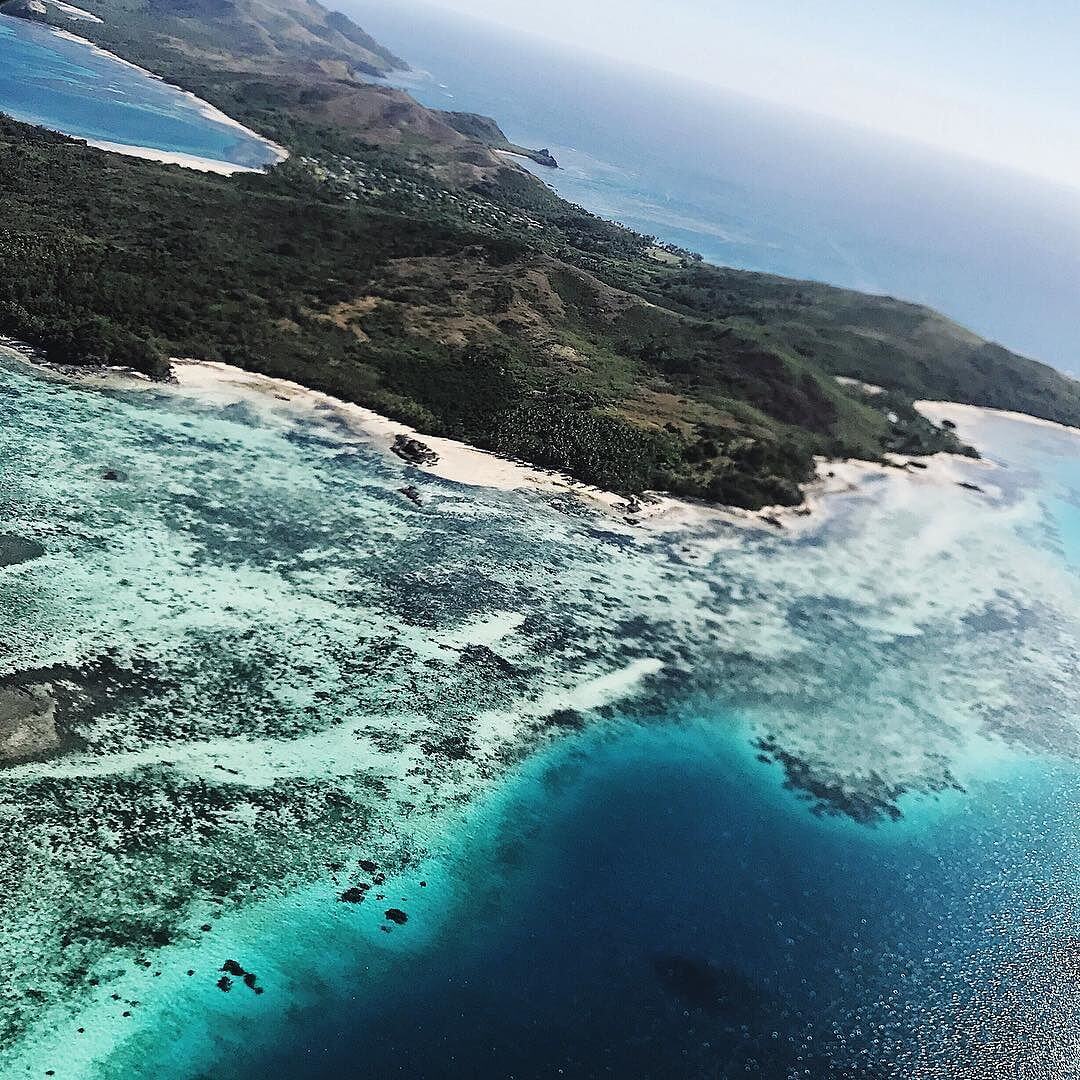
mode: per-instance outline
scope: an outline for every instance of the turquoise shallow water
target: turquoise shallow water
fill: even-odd
[[[1076,768],[1080,755],[1080,580],[1071,561],[1080,466],[1074,435],[1004,420],[956,419],[997,463],[960,462],[952,480],[887,471],[800,538],[705,523],[691,531],[655,535],[599,515],[574,500],[459,486],[403,466],[365,440],[348,410],[216,379],[199,390],[74,387],[8,361],[0,370],[5,423],[1,429],[0,691],[35,688],[55,704],[56,737],[40,760],[0,771],[0,1036],[6,1076],[127,1077],[554,1076],[1066,1077],[1078,1057]],[[421,507],[398,491],[415,484]]]
[[[43,26],[0,15],[0,110],[18,119],[81,138],[161,150],[244,167],[260,167],[279,160],[270,147],[253,134],[206,113],[199,102],[167,84],[76,41],[65,39]]]

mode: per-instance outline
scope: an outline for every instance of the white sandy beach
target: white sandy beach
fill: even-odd
[[[915,402],[915,407],[926,417],[936,423],[948,420],[955,424],[959,430],[972,429],[981,421],[998,419],[1019,422],[1075,435],[1080,435],[1080,428],[1075,427],[1014,411],[996,409],[953,402],[928,400]]]
[[[232,175],[244,172],[262,172],[260,168],[236,165],[223,161],[153,148],[134,146],[91,139],[83,139],[87,145],[109,152],[145,160],[150,160],[165,164],[172,164],[198,171],[223,175]]]
[[[889,454],[890,465],[850,459],[840,461],[818,460],[816,479],[805,487],[805,503],[795,507],[766,507],[756,511],[708,506],[653,492],[634,500],[589,485],[559,473],[500,456],[449,438],[426,435],[373,411],[286,380],[267,377],[221,363],[179,359],[172,364],[178,390],[223,403],[242,400],[255,407],[335,414],[361,438],[389,452],[397,436],[415,438],[439,454],[437,463],[417,467],[422,471],[456,483],[507,490],[531,490],[553,494],[570,494],[631,524],[665,532],[722,522],[773,531],[779,529],[796,534],[818,526],[829,511],[834,496],[855,493],[873,480],[940,486],[969,482],[972,469],[993,470],[991,463],[945,454],[915,460]]]
[[[48,6],[52,6],[72,20],[89,22],[99,24],[103,22],[101,18],[86,10],[67,3],[62,0],[35,0],[30,4],[31,10],[40,10],[40,13],[45,13]]]

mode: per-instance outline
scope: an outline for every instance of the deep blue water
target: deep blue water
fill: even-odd
[[[585,53],[574,53],[414,3],[337,0],[338,5],[427,76],[402,81],[423,101],[438,107],[479,111],[496,117],[512,140],[552,148],[564,171],[534,170],[567,197],[602,215],[695,250],[715,262],[886,293],[929,304],[991,339],[1076,374],[1080,368],[1080,192],[838,124],[757,103],[670,76],[616,65]]]
[[[244,1080],[270,1075],[311,1080],[359,1076],[426,1078],[669,1077],[908,1077],[921,1049],[944,1054],[935,1064],[989,1077],[1009,1052],[1000,1014],[962,1012],[950,1001],[954,992],[970,998],[989,987],[1017,944],[999,930],[1002,908],[1030,903],[1032,874],[1075,873],[1075,768],[1021,769],[956,795],[908,806],[908,820],[878,829],[814,815],[712,717],[673,728],[668,716],[660,727],[631,725],[614,741],[586,736],[548,754],[518,777],[463,857],[474,890],[431,946],[396,962],[391,972],[338,957],[338,989],[313,1010],[295,1014],[269,1051],[219,1075]],[[975,956],[993,928],[997,935],[987,957]],[[1048,950],[1040,958],[1051,971],[1059,960]]]
[[[962,432],[998,463],[958,462],[952,479],[887,470],[803,538],[715,526],[655,537],[529,494],[466,488],[405,467],[350,439],[337,414],[266,394],[82,389],[12,366],[6,373],[12,423],[1,429],[12,538],[41,536],[46,554],[14,566],[41,576],[6,578],[5,641],[35,657],[67,634],[82,651],[135,634],[136,656],[164,657],[162,691],[151,680],[126,714],[104,713],[82,729],[93,750],[5,772],[4,882],[27,880],[0,935],[9,984],[91,1005],[26,1042],[16,1075],[56,1074],[69,1080],[427,1077],[844,1077],[883,1080],[1065,1080],[1080,1051],[1080,805],[1080,576],[1080,460],[1075,433],[955,411]],[[85,917],[110,930],[96,989],[63,941]],[[122,935],[130,911],[156,929],[190,896],[192,907],[173,942],[157,951]],[[550,719],[542,745],[525,736],[557,701],[584,712]],[[264,992],[220,982],[231,961]],[[405,481],[422,485],[420,508],[400,496]],[[524,679],[522,694],[506,694],[501,678]],[[92,483],[114,465],[124,480]]]
[[[127,64],[123,64],[80,43],[62,37],[43,26],[0,15],[0,110],[18,119],[82,138],[160,150],[248,167],[261,167],[277,159],[266,143],[250,133],[205,115],[197,102],[175,88]]]

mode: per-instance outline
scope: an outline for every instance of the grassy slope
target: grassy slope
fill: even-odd
[[[6,207],[0,226],[0,329],[39,344],[58,360],[119,362],[154,371],[167,355],[198,355],[297,379],[404,419],[426,431],[449,434],[629,493],[653,486],[743,505],[795,500],[814,453],[876,457],[886,448],[917,452],[957,445],[910,410],[911,396],[950,397],[1080,423],[1077,383],[976,338],[923,308],[822,286],[714,268],[674,251],[657,260],[653,242],[571,206],[398,92],[331,77],[305,60],[283,61],[281,45],[244,52],[242,65],[214,64],[200,50],[206,23],[189,16],[150,20],[147,0],[101,0],[94,7],[110,21],[95,31],[102,42],[180,82],[289,145],[295,158],[268,175],[221,179],[103,154],[11,122],[0,123],[0,184]],[[873,400],[840,387],[836,373],[889,386],[893,393]],[[217,51],[239,48],[238,38],[217,34]]]
[[[670,276],[657,292],[661,302],[722,317],[729,323],[811,359],[821,370],[885,386],[910,396],[958,401],[1020,411],[1075,426],[1080,420],[1080,383],[1047,366],[1017,355],[978,336],[925,307],[887,297],[878,297],[819,284],[701,265]]]

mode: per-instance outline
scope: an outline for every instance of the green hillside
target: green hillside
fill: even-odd
[[[294,156],[267,174],[223,178],[106,154],[8,120],[0,121],[0,183],[6,206],[0,222],[0,331],[33,343],[57,363],[118,363],[162,375],[171,356],[198,356],[290,378],[374,408],[429,433],[449,435],[629,494],[655,488],[743,506],[796,502],[816,454],[878,458],[887,451],[915,454],[960,448],[951,432],[936,429],[912,409],[913,398],[949,398],[1080,424],[1078,383],[977,337],[924,308],[827,286],[717,268],[571,206],[522,170],[491,153],[491,121],[448,119],[387,88],[329,74],[296,37],[296,26],[321,25],[373,56],[370,40],[307,0],[275,0],[273,5],[170,4],[165,21],[150,16],[162,0],[103,0],[90,6],[105,19],[99,39],[172,78],[287,146]],[[840,384],[838,375],[885,387],[876,396]],[[247,48],[255,11],[259,45]]]

